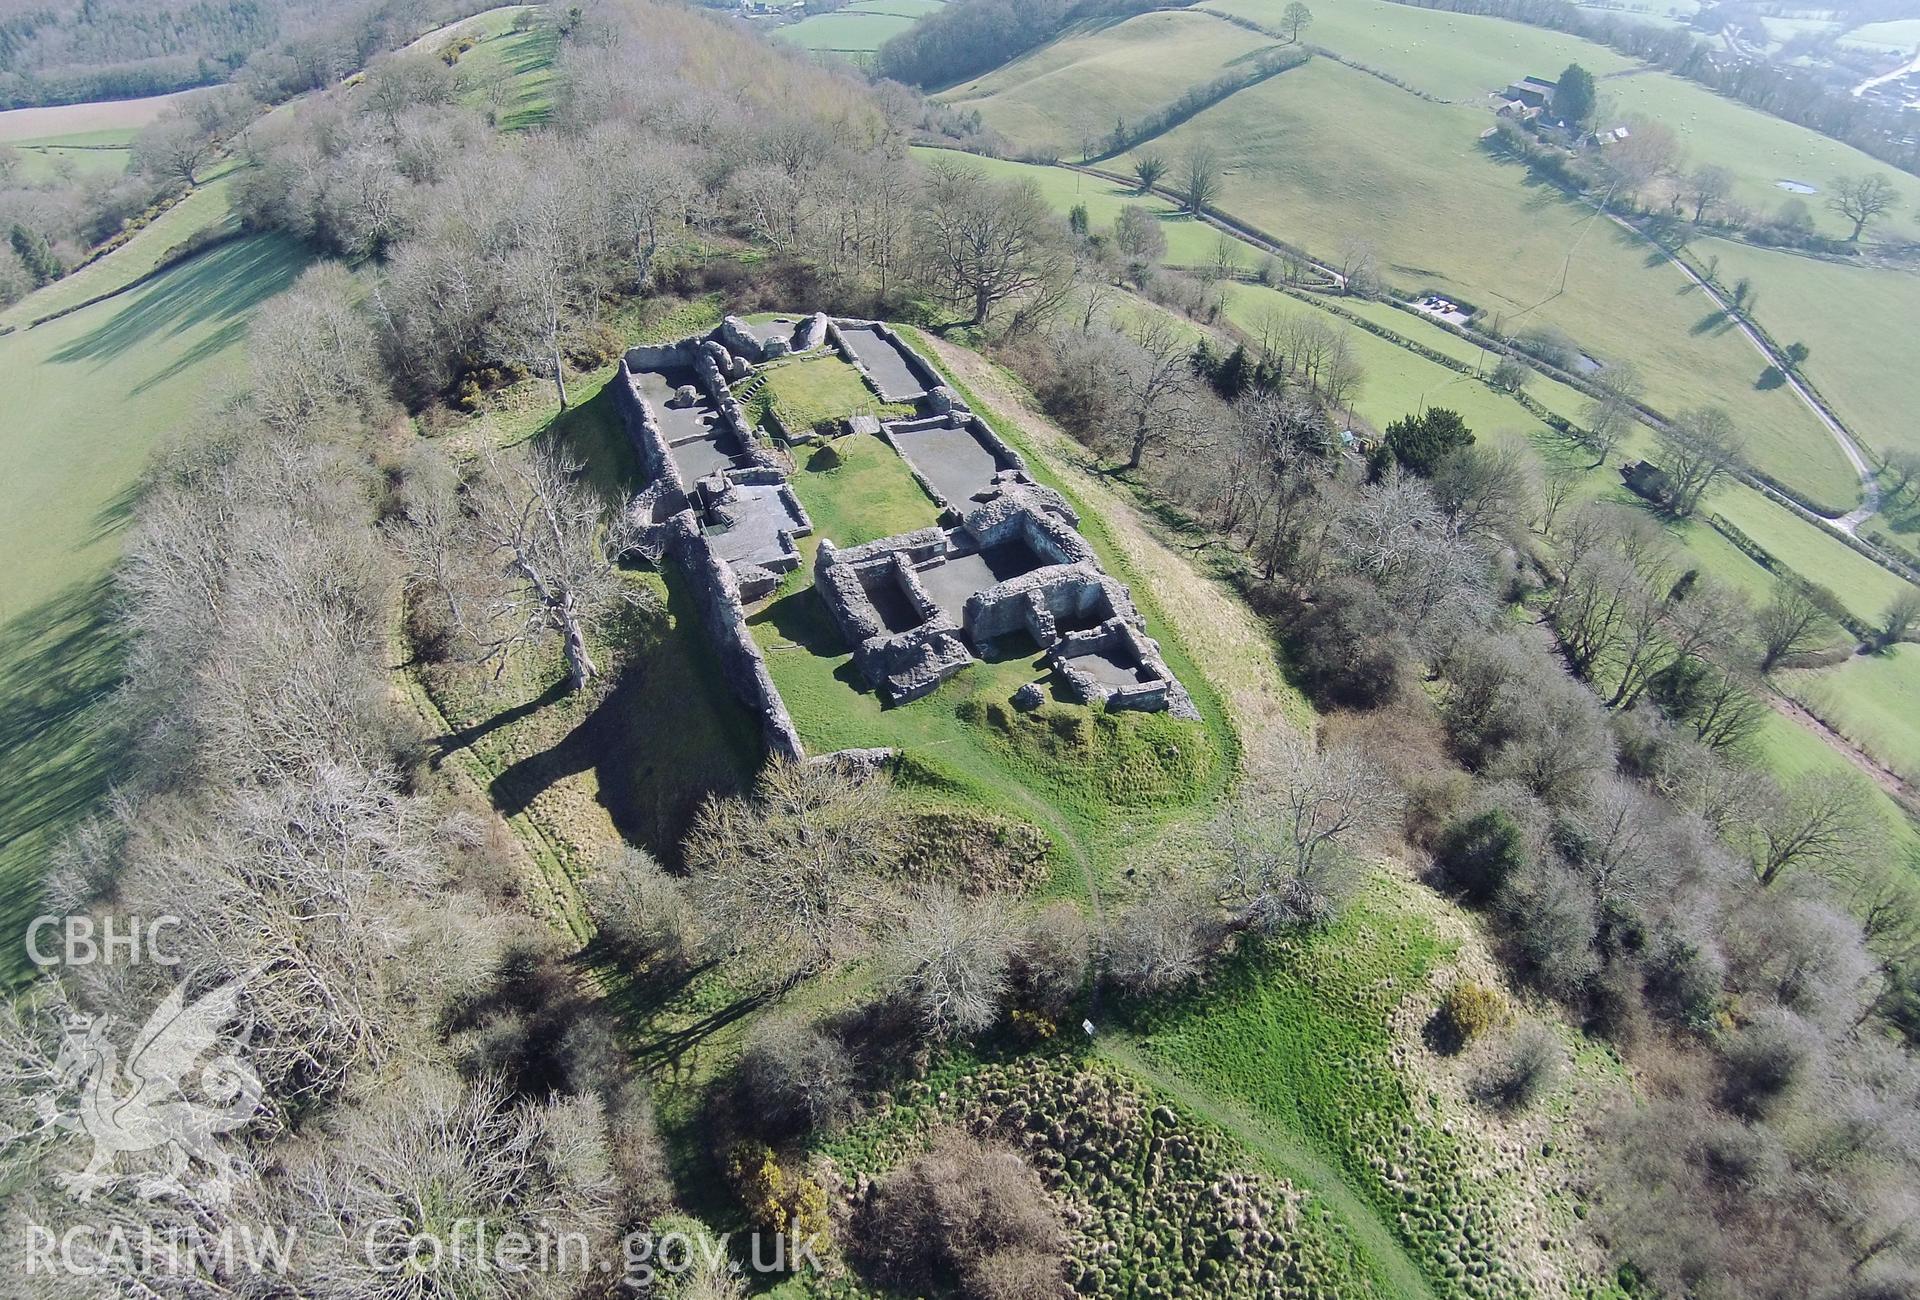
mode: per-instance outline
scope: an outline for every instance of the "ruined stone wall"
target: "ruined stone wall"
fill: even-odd
[[[967,528],[983,549],[1019,540],[1047,565],[1086,565],[1095,561],[1093,550],[1078,533],[1063,520],[1052,514],[1024,506],[1004,511],[983,509],[968,517]]]
[[[704,629],[716,648],[722,673],[737,697],[758,717],[768,752],[776,758],[796,762],[806,757],[799,735],[767,668],[765,658],[747,626],[745,612],[731,567],[717,556],[708,542],[696,529],[689,514],[675,517],[667,552],[687,570]]]
[[[1044,568],[1006,581],[970,597],[963,611],[964,628],[978,645],[1024,631],[1044,647],[1054,642],[1051,625],[1062,619],[1080,622],[1103,607],[1120,617],[1137,617],[1123,587],[1091,564]]]
[[[653,345],[638,345],[627,350],[624,359],[630,369],[660,371],[684,368],[693,365],[699,341],[696,337],[665,344]]]

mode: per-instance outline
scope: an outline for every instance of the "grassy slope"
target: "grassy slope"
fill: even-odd
[[[1706,313],[1677,270],[1649,260],[1647,246],[1542,187],[1528,188],[1520,171],[1488,159],[1475,145],[1484,115],[1477,109],[1429,104],[1356,71],[1323,59],[1238,94],[1191,120],[1161,142],[1170,157],[1201,140],[1221,148],[1230,166],[1222,207],[1330,258],[1358,235],[1374,245],[1389,281],[1403,289],[1434,286],[1499,314],[1506,329],[1528,324],[1558,325],[1596,356],[1634,359],[1648,379],[1650,400],[1668,410],[1713,400],[1727,406],[1751,432],[1758,463],[1824,500],[1852,504],[1857,489],[1841,455],[1789,391],[1757,389],[1762,363],[1729,326]],[[994,99],[977,103],[990,124],[998,126]]]
[[[1638,115],[1667,124],[1687,152],[1690,166],[1711,161],[1734,171],[1736,200],[1762,212],[1776,208],[1788,195],[1774,184],[1781,179],[1797,179],[1824,188],[1834,176],[1869,171],[1882,172],[1901,189],[1901,210],[1886,227],[1906,238],[1920,237],[1920,179],[1901,173],[1840,142],[1746,106],[1668,73],[1640,70],[1637,62],[1581,38],[1490,18],[1416,9],[1382,0],[1327,0],[1313,7],[1315,20],[1305,39],[1443,98],[1484,107],[1488,93],[1527,73],[1553,79],[1569,63],[1578,62],[1597,77],[1602,119]],[[1277,27],[1286,0],[1208,0],[1204,7]],[[1846,235],[1851,225],[1811,198],[1817,225],[1829,234]]]
[[[1648,245],[1541,187],[1526,187],[1522,171],[1493,161],[1475,147],[1483,116],[1476,110],[1429,104],[1327,60],[1319,61],[1238,95],[1173,131],[1166,144],[1172,154],[1201,139],[1221,148],[1232,167],[1222,205],[1315,250],[1338,250],[1357,235],[1375,244],[1388,280],[1401,288],[1437,287],[1499,315],[1503,329],[1555,325],[1601,359],[1633,359],[1647,380],[1649,401],[1667,411],[1711,401],[1726,406],[1749,432],[1757,464],[1823,501],[1852,505],[1858,489],[1839,451],[1789,391],[1756,389],[1763,364],[1731,327],[1707,310],[1678,271],[1648,256]]]
[[[1524,436],[1548,457],[1569,453],[1544,424],[1513,400],[1462,374],[1387,340],[1354,327],[1332,312],[1258,285],[1229,285],[1228,312],[1231,322],[1254,333],[1265,312],[1312,313],[1345,333],[1365,372],[1356,405],[1361,416],[1377,427],[1426,403],[1458,408],[1480,434],[1491,437]],[[1752,490],[1735,484],[1716,494],[1709,504],[1775,556],[1834,590],[1855,614],[1874,617],[1900,588],[1899,580],[1831,535]],[[1686,547],[1703,571],[1764,601],[1773,580],[1767,571],[1704,522],[1670,525],[1669,532]],[[1384,303],[1334,298],[1329,306],[1380,325],[1396,336],[1472,364],[1485,361],[1481,349],[1415,314]],[[956,159],[1003,177],[1033,177],[1057,209],[1086,201],[1097,219],[1101,211],[1089,197],[1102,183],[1065,169],[925,150],[921,154]],[[1587,398],[1567,386],[1537,376],[1526,391],[1551,411],[1578,422]],[[1612,463],[1595,469],[1579,495],[1637,507],[1640,502],[1621,486]],[[1638,427],[1621,445],[1614,461],[1658,454],[1650,431]],[[1195,249],[1216,231],[1176,218],[1166,227]],[[1110,189],[1109,202],[1119,204],[1118,191]]]
[[[1598,78],[1634,66],[1631,60],[1573,36],[1495,19],[1398,6],[1379,0],[1325,0],[1312,7],[1313,22],[1303,35],[1308,43],[1326,48],[1445,99],[1479,103],[1491,91],[1529,74],[1553,79],[1570,62],[1578,61]],[[1204,0],[1202,9],[1249,19],[1268,27],[1280,29],[1286,0]]]
[[[0,855],[6,934],[18,935],[14,921],[32,907],[34,881],[61,829],[86,809],[114,777],[114,753],[101,734],[101,702],[118,678],[118,651],[106,635],[107,572],[118,555],[136,481],[154,448],[196,429],[201,412],[243,365],[242,343],[249,315],[262,301],[285,288],[304,264],[304,254],[281,239],[258,236],[223,246],[164,273],[136,290],[37,328],[0,337],[0,389],[7,397],[0,495],[0,550],[8,556],[0,584],[0,820],[8,839]],[[0,973],[15,974],[18,952],[9,940]]]
[[[1032,165],[918,146],[912,152],[923,162],[945,159],[972,167],[1000,179],[1033,180],[1052,207],[1063,213],[1080,204],[1087,208],[1091,225],[1097,229],[1108,229],[1126,206],[1143,205],[1156,215],[1168,244],[1166,263],[1175,266],[1200,266],[1211,262],[1220,243],[1220,231],[1177,211],[1172,203],[1157,196],[1140,197],[1130,189],[1096,177],[1056,167]],[[1237,241],[1230,241],[1239,265],[1250,268],[1259,260],[1253,250]]]
[[[1193,12],[1152,12],[1119,23],[1093,22],[980,78],[949,89],[941,97],[959,107],[990,107],[990,124],[1029,147],[1051,146],[1077,157],[1085,140],[1102,141],[1111,133],[1118,118],[1133,120],[1178,98],[1189,86],[1206,83],[1247,63],[1260,51],[1276,47],[1272,39]]]
[[[454,29],[459,35],[476,37],[480,43],[461,57],[457,66],[468,85],[468,102],[481,102],[487,82],[503,77],[511,78],[512,86],[497,123],[501,128],[512,130],[544,123],[552,105],[553,62],[558,48],[558,34],[544,23],[520,34],[510,30],[518,7],[481,14]],[[453,34],[442,32],[429,39],[433,48],[445,48]]]
[[[236,233],[239,225],[232,209],[233,167],[215,172],[198,187],[163,212],[130,241],[108,255],[81,267],[1,312],[0,323],[19,326],[120,289],[156,269],[179,244],[208,232]]]
[[[1879,760],[1913,781],[1920,782],[1920,646],[1905,645],[1888,654],[1854,657],[1832,668],[1789,674],[1781,681],[1784,689]]]
[[[0,930],[13,935],[38,898],[37,881],[63,828],[88,810],[115,778],[115,756],[103,734],[102,704],[118,678],[120,649],[108,640],[108,572],[118,555],[139,476],[157,446],[196,431],[202,411],[242,376],[246,322],[260,303],[289,286],[308,257],[279,236],[249,236],[170,267],[137,287],[29,330],[25,322],[128,285],[151,271],[184,239],[231,223],[230,172],[221,172],[107,256],[24,299],[0,317],[15,330],[0,337],[0,389],[7,401],[0,427],[0,539],[9,560],[0,581],[0,828]],[[70,143],[123,144],[176,97],[0,112],[0,139],[37,139],[55,132]],[[18,975],[23,955],[11,941],[0,947],[0,979]],[[522,51],[515,76],[538,81],[545,67]],[[505,26],[497,12],[472,21]],[[297,112],[298,100],[273,112]]]
[[[1858,267],[1716,239],[1697,242],[1692,253],[1697,260],[1718,259],[1718,279],[1729,286],[1744,276],[1758,286],[1754,316],[1781,344],[1802,340],[1812,349],[1804,371],[1863,443],[1882,454],[1897,448],[1920,452],[1920,367],[1915,366],[1912,322],[1920,321],[1920,273]]]

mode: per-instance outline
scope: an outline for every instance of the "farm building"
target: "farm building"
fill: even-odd
[[[1504,97],[1518,101],[1530,108],[1543,109],[1549,105],[1557,88],[1556,82],[1532,76],[1528,76],[1509,84]]]

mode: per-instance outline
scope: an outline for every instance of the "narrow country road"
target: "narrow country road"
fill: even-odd
[[[1872,466],[1848,432],[1836,422],[1806,389],[1795,375],[1784,367],[1765,342],[1732,308],[1711,285],[1682,260],[1654,241],[1650,240],[1672,266],[1676,267],[1735,325],[1752,348],[1783,375],[1786,383],[1827,431],[1859,477],[1863,499],[1861,505],[1837,518],[1825,521],[1832,527],[1848,535],[1855,535],[1859,526],[1880,509],[1881,493]],[[1625,230],[1645,238],[1644,234],[1622,217],[1609,213],[1609,219]]]
[[[1854,87],[1851,93],[1856,98],[1861,97],[1870,89],[1882,84],[1896,80],[1910,73],[1920,72],[1920,49],[1916,51],[1911,61],[1887,73],[1866,80]]]

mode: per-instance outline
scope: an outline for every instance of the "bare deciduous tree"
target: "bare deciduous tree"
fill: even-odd
[[[1155,995],[1189,986],[1203,975],[1226,930],[1214,894],[1181,880],[1157,885],[1115,918],[1102,946],[1104,971],[1122,988],[1138,994]]]
[[[1356,876],[1351,854],[1392,823],[1401,801],[1391,778],[1360,751],[1346,744],[1319,751],[1288,736],[1265,737],[1250,759],[1246,785],[1220,823],[1219,834],[1226,861],[1221,887],[1241,926],[1268,933],[1299,923],[1320,924],[1332,918],[1350,895]]]
[[[1181,162],[1180,193],[1188,212],[1198,216],[1219,198],[1225,167],[1217,150],[1206,144],[1197,144],[1188,149]]]
[[[1869,850],[1875,839],[1875,814],[1861,779],[1849,773],[1811,774],[1800,777],[1767,799],[1748,831],[1750,851],[1756,876],[1762,885],[1772,885],[1793,869],[1808,868],[1841,874],[1855,866],[1857,858]]]
[[[370,323],[359,309],[351,274],[340,263],[327,262],[308,269],[288,292],[264,304],[255,317],[249,332],[250,354],[253,360],[252,400],[265,424],[281,433],[296,433],[333,413],[364,411],[377,401],[382,385],[378,345]]]
[[[175,180],[190,188],[197,183],[197,171],[215,150],[212,139],[199,125],[184,115],[166,117],[143,129],[135,139],[132,152],[135,165],[147,173],[166,180]]]
[[[879,923],[898,914],[898,908],[880,879],[882,869],[892,864],[899,838],[900,817],[889,787],[879,778],[859,780],[830,765],[780,763],[765,769],[750,798],[710,799],[699,811],[688,834],[684,853],[693,876],[692,889],[713,935],[739,948],[756,948],[810,969],[863,943]]]
[[[1128,340],[1134,345],[1123,354],[1123,362],[1113,375],[1125,392],[1126,418],[1130,426],[1128,469],[1139,469],[1150,451],[1185,429],[1198,389],[1185,340],[1166,317],[1155,313],[1141,321]]]
[[[1637,370],[1631,362],[1615,362],[1602,369],[1593,381],[1599,392],[1584,406],[1582,418],[1587,427],[1589,440],[1595,452],[1594,468],[1604,464],[1634,422],[1636,405],[1644,388]]]
[[[464,486],[456,487],[445,467],[418,475],[407,509],[407,527],[398,534],[411,560],[414,589],[442,604],[455,634],[481,662],[494,663],[501,672],[514,651],[556,637],[562,642],[571,688],[580,689],[600,672],[589,651],[590,633],[617,605],[642,598],[619,574],[617,558],[625,548],[619,525],[609,528],[601,499],[579,481],[580,466],[541,449],[512,459],[493,452],[483,457]]]
[[[626,960],[669,972],[682,969],[698,955],[704,938],[680,882],[667,874],[647,852],[628,845],[599,861],[581,885],[582,897],[602,939],[615,947]]]
[[[830,1131],[846,1123],[855,1110],[855,1067],[844,1045],[819,1026],[792,1017],[761,1022],[750,1034],[736,1073],[736,1082],[756,1122],[770,1139],[776,1140],[800,1133]]]
[[[1708,211],[1720,205],[1732,193],[1735,179],[1730,169],[1714,164],[1704,164],[1691,171],[1681,191],[1693,208],[1692,222],[1698,226]]]
[[[983,326],[998,307],[1046,289],[1072,261],[1065,253],[1064,231],[1032,182],[995,183],[971,168],[941,162],[931,167],[916,221],[921,265],[931,288],[956,307],[973,312],[969,324]]]
[[[911,1004],[924,1027],[936,1039],[982,1032],[997,1020],[1009,986],[1009,962],[1017,937],[1007,909],[992,897],[966,898],[948,887],[926,890],[911,906],[887,957],[888,981]]]
[[[1692,516],[1707,495],[1742,464],[1746,439],[1727,412],[1717,407],[1702,407],[1683,412],[1657,434],[1667,463],[1663,466],[1673,486],[1668,509],[1678,517]]]
[[[477,1300],[559,1300],[586,1285],[601,1251],[617,1250],[615,1190],[606,1118],[591,1099],[515,1101],[497,1079],[462,1084],[455,1079],[415,1074],[397,1089],[381,1089],[365,1103],[332,1117],[330,1127],[290,1152],[283,1173],[270,1190],[269,1221],[300,1225],[299,1290],[329,1300],[418,1300],[424,1275]],[[576,1233],[591,1249],[554,1252],[552,1263],[538,1268],[500,1268],[492,1251],[442,1250],[430,1273],[410,1265],[410,1238],[452,1232],[451,1224],[485,1222],[490,1233],[515,1233],[527,1242],[554,1242]]]
[[[1867,224],[1893,209],[1898,202],[1899,192],[1883,174],[1871,173],[1857,176],[1843,176],[1835,179],[1831,186],[1827,204],[1830,210],[1854,223],[1849,240],[1857,243]]]
[[[1790,666],[1831,641],[1837,628],[1828,614],[1801,583],[1785,578],[1775,580],[1769,601],[1756,613],[1755,628],[1761,651],[1759,670],[1768,673],[1779,667]]]

